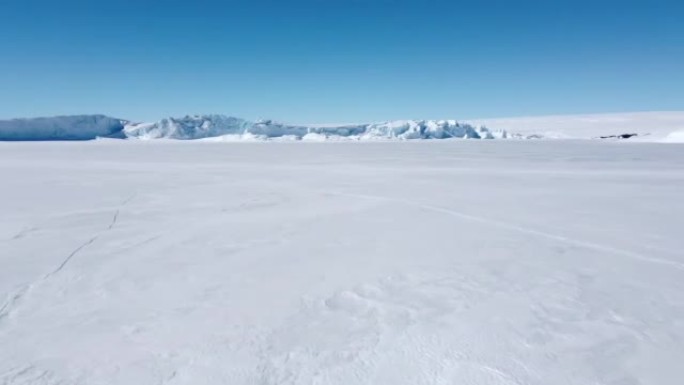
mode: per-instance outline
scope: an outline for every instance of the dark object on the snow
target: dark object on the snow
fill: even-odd
[[[614,138],[622,139],[626,139],[630,138],[634,136],[638,136],[639,135],[635,133],[632,133],[630,134],[611,135],[607,136],[600,136],[599,138],[603,139]]]

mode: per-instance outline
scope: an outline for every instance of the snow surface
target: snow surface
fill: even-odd
[[[633,141],[671,141],[666,139],[672,132],[684,131],[684,111],[665,112],[646,112],[576,115],[541,116],[491,119],[483,119],[468,121],[474,125],[483,125],[493,128],[502,128],[525,137],[534,135],[550,139],[582,139],[597,138],[601,136],[617,135],[635,133],[639,135],[628,140]]]
[[[682,131],[677,131],[669,133],[662,141],[664,142],[675,143],[684,143],[684,130],[680,130]]]
[[[31,141],[36,140],[40,141],[49,140],[90,140],[99,137],[106,137],[123,138],[124,121],[102,115],[79,115],[77,116],[63,116],[44,118],[0,120],[0,141]]]
[[[602,141],[431,141],[367,143],[225,143],[103,140],[94,142],[0,143],[0,267],[0,384],[389,384],[547,384],[679,385],[684,377],[684,202],[684,146]]]

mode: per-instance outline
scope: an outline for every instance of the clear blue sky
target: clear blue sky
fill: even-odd
[[[305,1],[47,0],[2,0],[0,10],[0,118],[89,113],[100,113],[136,120],[154,120],[166,116],[202,113],[222,113],[248,118],[272,118],[295,123],[353,122],[411,118],[475,118],[528,115],[684,109],[684,1],[547,0],[488,1],[312,0]]]

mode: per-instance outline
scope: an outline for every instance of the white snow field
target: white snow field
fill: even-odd
[[[630,141],[679,142],[684,142],[684,111],[654,111],[652,112],[614,113],[574,115],[539,116],[475,120],[468,122],[474,125],[485,125],[491,128],[503,128],[522,136],[538,136],[549,139],[588,139],[603,136],[633,133],[639,135],[630,139]]]
[[[229,143],[101,140],[87,142],[0,143],[0,384],[189,384],[331,384],[624,385],[680,385],[684,374],[684,145],[619,141],[436,141],[341,143]]]

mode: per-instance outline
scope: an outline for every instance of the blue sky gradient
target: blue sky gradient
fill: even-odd
[[[401,1],[319,0],[297,1],[137,1],[4,0],[0,6],[0,118],[43,116],[61,114],[98,113],[138,120],[199,113],[222,113],[248,118],[270,118],[296,123],[356,122],[395,119],[481,118],[507,116],[684,109],[684,1],[528,1]]]

